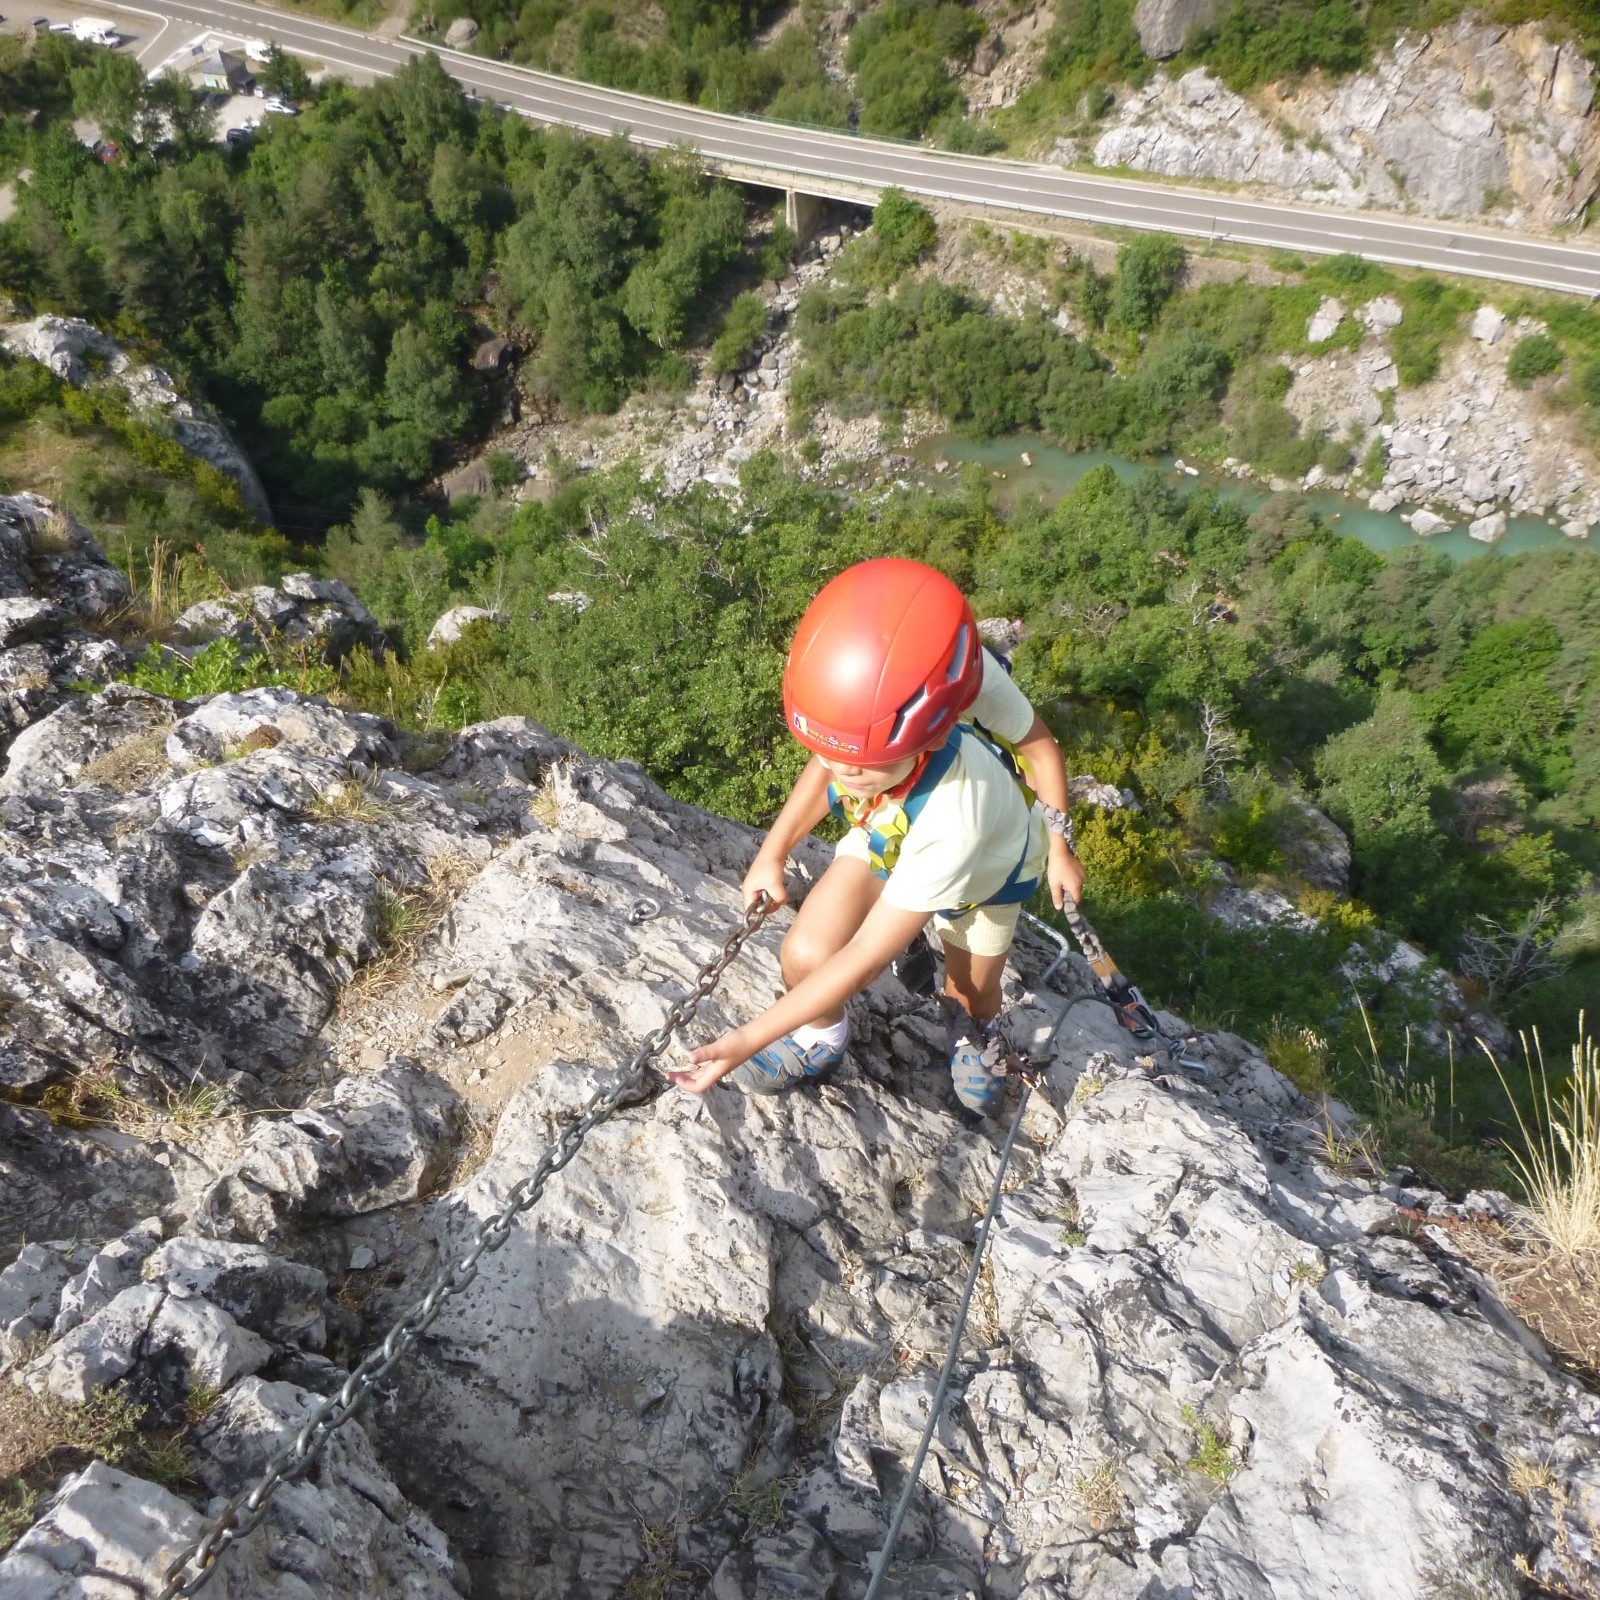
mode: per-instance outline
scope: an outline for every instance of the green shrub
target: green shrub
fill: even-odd
[[[737,372],[746,366],[757,344],[766,333],[770,322],[770,311],[767,303],[759,293],[751,291],[739,294],[725,316],[722,328],[712,346],[710,354],[711,369],[717,373]]]
[[[268,686],[289,687],[306,694],[327,693],[339,681],[333,670],[307,656],[277,664],[267,655],[245,654],[235,640],[224,637],[210,643],[190,659],[166,647],[151,644],[135,663],[127,680],[150,692],[175,699],[186,700]]]
[[[1522,338],[1512,350],[1506,368],[1508,381],[1516,388],[1526,390],[1539,378],[1555,371],[1563,364],[1564,356],[1560,346],[1546,334],[1535,333]]]
[[[1148,330],[1181,283],[1187,260],[1183,247],[1174,238],[1148,233],[1122,246],[1118,250],[1113,295],[1113,314],[1124,325],[1138,331]]]

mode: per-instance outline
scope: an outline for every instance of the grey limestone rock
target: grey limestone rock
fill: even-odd
[[[80,778],[89,767],[112,753],[138,743],[142,753],[175,721],[174,703],[128,684],[116,683],[88,698],[72,700],[20,732],[10,745],[0,779],[0,793],[49,793]],[[147,759],[154,760],[157,752],[149,749]]]
[[[1174,80],[1159,76],[1141,90],[1126,96],[1091,148],[1096,165],[1124,165],[1181,178],[1203,178],[1267,185],[1303,203],[1394,208],[1436,216],[1478,218],[1492,205],[1506,208],[1495,219],[1548,231],[1574,223],[1600,187],[1600,120],[1593,112],[1593,68],[1577,49],[1548,40],[1536,23],[1506,29],[1469,16],[1423,35],[1403,35],[1366,70],[1340,79],[1276,86],[1269,106],[1233,93],[1202,68]],[[1148,54],[1169,55],[1178,49],[1196,0],[1141,0],[1135,17]],[[1082,159],[1080,141],[1068,139],[1058,147],[1063,160]]]
[[[118,1238],[101,1247],[74,1277],[62,1287],[58,1311],[51,1329],[52,1338],[58,1340],[94,1314],[124,1290],[140,1281],[144,1262],[161,1241],[161,1219],[152,1217],[143,1220]]]
[[[341,711],[282,688],[260,688],[209,697],[176,724],[166,744],[169,760],[182,771],[217,762],[250,747],[252,739],[256,748],[285,746],[298,753],[325,757],[359,769],[391,764],[396,760],[393,726],[367,713]]]
[[[1182,48],[1191,29],[1212,22],[1223,8],[1223,0],[1138,0],[1133,20],[1144,53],[1154,59],[1165,59],[1177,54]]]
[[[466,630],[476,625],[503,626],[509,619],[504,612],[475,606],[457,606],[443,613],[437,618],[429,632],[426,643],[429,649],[458,642]]]
[[[145,1263],[145,1277],[205,1298],[233,1316],[241,1325],[276,1343],[319,1351],[326,1339],[326,1276],[318,1269],[271,1254],[257,1245],[183,1235],[165,1243]]]
[[[301,573],[285,576],[277,586],[257,586],[240,595],[200,601],[183,612],[173,623],[175,635],[189,646],[201,646],[223,638],[231,639],[248,652],[258,652],[270,644],[302,647],[332,665],[360,647],[378,657],[388,649],[388,640],[374,618],[345,584]]]
[[[209,1231],[220,1237],[240,1235],[263,1242],[281,1237],[290,1222],[355,1216],[416,1198],[431,1185],[454,1150],[461,1123],[461,1104],[449,1087],[405,1058],[397,1058],[376,1074],[342,1078],[325,1102],[304,1107],[281,1120],[256,1122],[239,1159],[207,1192],[200,1212]]]
[[[121,1291],[17,1372],[18,1379],[39,1394],[48,1393],[68,1403],[82,1403],[101,1388],[124,1379],[139,1368],[166,1389],[169,1404],[197,1385],[223,1389],[240,1375],[258,1369],[270,1353],[267,1343],[207,1300],[153,1283],[138,1283]]]
[[[57,1315],[62,1289],[95,1254],[92,1244],[59,1240],[27,1244],[10,1264],[0,1272],[0,1363],[9,1362],[34,1339],[49,1333]]]
[[[255,469],[219,419],[180,394],[170,375],[157,366],[134,363],[111,337],[81,319],[48,315],[0,328],[0,342],[14,352],[40,362],[65,381],[78,388],[112,382],[124,390],[134,411],[169,435],[193,455],[234,479],[246,508],[262,522],[271,522],[271,510]]]

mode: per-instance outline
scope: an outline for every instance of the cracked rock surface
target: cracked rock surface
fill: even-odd
[[[101,1462],[66,1472],[0,1565],[0,1600],[95,1600],[137,1592],[309,1414],[538,1163],[564,1122],[608,1086],[733,929],[754,834],[674,802],[631,766],[593,761],[519,718],[481,725],[419,752],[387,725],[274,689],[190,705],[81,696],[33,725],[104,743],[136,702],[150,756],[111,787],[84,763],[0,798],[0,995],[5,1001],[0,1206],[12,1235],[0,1274],[0,1380],[75,1403],[115,1384],[177,1436],[191,1474],[178,1492]],[[1519,1558],[1555,1593],[1593,1566],[1600,1509],[1600,1401],[1559,1372],[1455,1246],[1449,1226],[1470,1211],[1411,1181],[1375,1183],[1331,1167],[1312,1109],[1239,1038],[1191,1035],[1182,1062],[1144,1054],[1100,1005],[1069,1010],[1027,1112],[955,1373],[886,1593],[1000,1600],[1323,1600],[1331,1572],[1353,1600],[1525,1594]],[[279,1493],[264,1524],[222,1558],[212,1595],[517,1600],[859,1598],[928,1411],[1003,1135],[954,1108],[936,1012],[886,977],[853,1004],[852,1052],[833,1082],[771,1100],[640,1087],[547,1184],[309,1475]],[[688,1043],[747,1017],[777,993],[781,912],[732,965]],[[1024,943],[1006,983],[1014,1042],[1046,1038],[1065,1001],[1037,981],[1049,953]],[[827,851],[806,847],[794,883],[816,876]],[[1084,993],[1083,967],[1052,981]]]

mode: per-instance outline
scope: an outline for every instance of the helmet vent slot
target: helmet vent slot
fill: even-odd
[[[902,738],[907,721],[918,711],[928,698],[927,688],[923,687],[899,708],[887,740],[890,745],[896,744]]]
[[[958,628],[950,665],[946,674],[946,683],[955,683],[961,678],[967,669],[969,648],[969,629],[963,622]]]

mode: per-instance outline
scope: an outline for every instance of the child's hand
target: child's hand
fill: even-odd
[[[665,1072],[665,1076],[677,1087],[691,1093],[703,1094],[747,1059],[750,1052],[742,1043],[737,1030],[691,1052],[691,1068]]]
[[[1052,848],[1047,871],[1052,901],[1058,910],[1063,908],[1065,898],[1076,904],[1080,902],[1085,875],[1085,870],[1081,862],[1063,843],[1061,849]]]
[[[770,855],[763,849],[755,858],[742,883],[742,893],[745,906],[750,907],[759,892],[765,892],[773,908],[786,904],[788,899],[785,878],[786,856]]]

